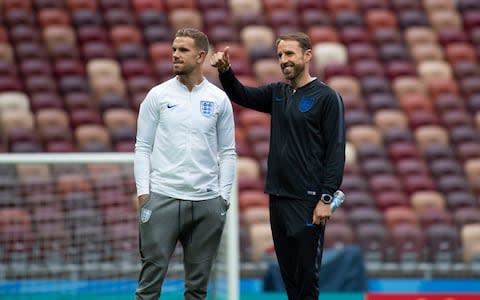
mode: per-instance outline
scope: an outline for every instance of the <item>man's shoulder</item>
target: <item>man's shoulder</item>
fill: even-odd
[[[219,87],[206,79],[206,85],[205,87],[207,92],[220,100],[226,99],[228,98],[227,95],[224,90],[223,90]]]
[[[154,92],[163,92],[166,90],[172,89],[174,87],[175,83],[175,78],[172,78],[157,84],[151,88],[151,91]]]
[[[313,85],[314,83],[316,89],[320,92],[322,96],[328,96],[335,97],[335,98],[339,96],[339,94],[335,89],[324,82],[318,79],[313,82]]]

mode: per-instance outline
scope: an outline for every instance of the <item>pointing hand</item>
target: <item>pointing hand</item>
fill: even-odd
[[[229,46],[225,47],[223,51],[220,51],[213,54],[210,58],[210,64],[214,67],[218,69],[220,73],[222,73],[228,70],[230,66],[229,53]]]

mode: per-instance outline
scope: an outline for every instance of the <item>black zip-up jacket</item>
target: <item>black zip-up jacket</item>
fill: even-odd
[[[265,192],[269,194],[300,199],[307,199],[318,200],[322,194],[327,193],[331,195],[340,187],[343,177],[345,158],[345,130],[343,102],[340,95],[336,91],[317,79],[295,90],[289,84],[282,82],[256,87],[243,86],[230,69],[220,75],[220,80],[225,91],[231,100],[245,107],[271,114],[271,123],[270,146]]]

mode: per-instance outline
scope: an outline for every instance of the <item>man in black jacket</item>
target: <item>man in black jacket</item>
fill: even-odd
[[[332,213],[330,206],[333,194],[340,186],[343,176],[345,157],[345,131],[343,102],[340,96],[335,90],[309,74],[309,64],[313,58],[311,42],[305,33],[293,33],[280,36],[276,42],[278,61],[284,76],[288,82],[279,82],[257,87],[248,87],[241,84],[230,67],[228,48],[211,56],[211,65],[217,68],[222,85],[231,100],[245,107],[271,114],[271,124],[270,147],[265,192],[269,194],[270,220],[275,250],[289,300],[319,299],[319,271],[318,258],[322,256],[325,226]]]

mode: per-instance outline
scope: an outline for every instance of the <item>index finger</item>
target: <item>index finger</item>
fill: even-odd
[[[224,48],[223,55],[223,60],[227,62],[229,61],[229,46],[227,46]]]

